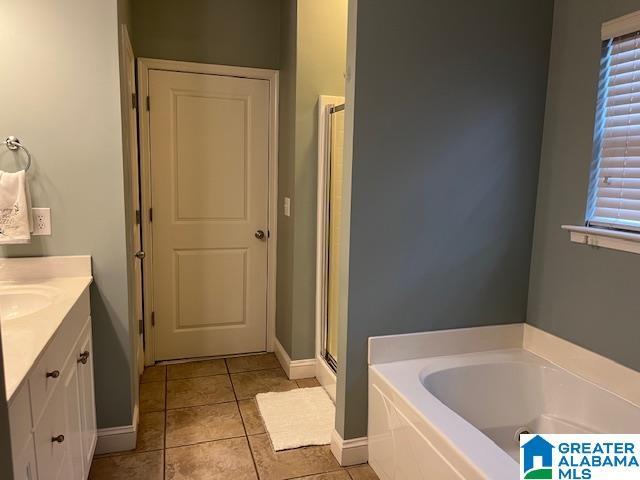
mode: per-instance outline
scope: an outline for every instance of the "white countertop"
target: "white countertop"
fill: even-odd
[[[85,290],[92,283],[92,277],[69,277],[15,282],[5,281],[0,282],[0,288],[7,285],[40,285],[59,289],[62,293],[50,306],[31,314],[12,319],[0,320],[0,325],[2,337],[2,351],[4,359],[5,386],[7,399],[10,399],[17,388],[22,382],[60,326],[68,313]]]
[[[90,257],[42,257],[42,263],[35,259],[26,259],[22,264],[19,259],[1,259],[0,264],[0,291],[4,288],[39,288],[51,290],[55,294],[51,304],[35,312],[14,318],[0,319],[0,325],[2,340],[6,394],[7,399],[11,398],[49,343],[71,309],[92,281],[90,266]],[[74,262],[88,265],[88,268],[49,269],[47,264],[51,264],[53,258],[59,260],[67,258]],[[41,275],[47,277],[38,279],[32,269],[38,264]],[[7,271],[15,272],[15,279],[9,280],[13,275]],[[23,271],[26,264],[31,273]],[[6,264],[12,264],[9,269]],[[14,271],[16,264],[19,268]],[[71,274],[77,276],[64,276]]]

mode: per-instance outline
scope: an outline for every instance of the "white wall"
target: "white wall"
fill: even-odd
[[[7,0],[2,3],[3,20],[0,29],[0,58],[4,58],[0,80],[0,138],[14,134],[32,151],[33,163],[29,176],[34,206],[51,207],[53,235],[49,237],[36,237],[30,246],[4,247],[0,252],[4,256],[92,254],[95,284],[91,291],[94,338],[98,422],[100,427],[125,425],[131,422],[130,353],[123,172],[119,87],[117,1],[112,0]],[[17,165],[12,156],[0,145],[0,169],[15,169]]]

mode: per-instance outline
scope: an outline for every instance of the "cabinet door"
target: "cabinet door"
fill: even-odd
[[[8,411],[9,417],[9,426],[11,437],[11,447],[13,455],[14,471],[14,478],[18,480],[23,480],[27,479],[34,480],[37,478],[35,459],[34,444],[32,432],[31,407],[28,382],[24,382],[16,391],[9,405]]]
[[[62,472],[61,478],[80,480],[84,478],[84,466],[82,444],[81,411],[82,402],[77,365],[77,360],[74,353],[68,360],[63,372],[63,382],[61,386],[64,390],[65,443],[67,452]]]
[[[36,427],[35,436],[36,453],[38,472],[39,477],[43,480],[53,478],[60,471],[61,467],[65,461],[67,451],[65,443],[68,436],[66,429],[65,420],[64,389],[63,385],[58,385],[48,402],[39,423]]]
[[[80,407],[83,455],[83,464],[87,473],[90,466],[94,451],[97,437],[95,407],[94,386],[93,356],[91,323],[89,320],[81,335],[78,345],[78,360],[77,364],[79,388],[80,392]]]
[[[18,455],[14,460],[14,480],[38,480],[36,465],[34,444],[31,438],[20,455]]]

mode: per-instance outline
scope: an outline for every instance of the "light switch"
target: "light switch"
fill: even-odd
[[[288,217],[290,216],[291,210],[291,201],[289,197],[284,197],[284,215]]]
[[[33,226],[33,231],[32,235],[37,236],[44,236],[51,235],[51,223],[50,208],[32,208]]]

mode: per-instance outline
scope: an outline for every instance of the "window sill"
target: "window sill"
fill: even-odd
[[[565,225],[561,228],[570,232],[570,240],[573,242],[598,248],[604,248],[640,254],[640,233],[634,233],[618,231],[592,227]]]

